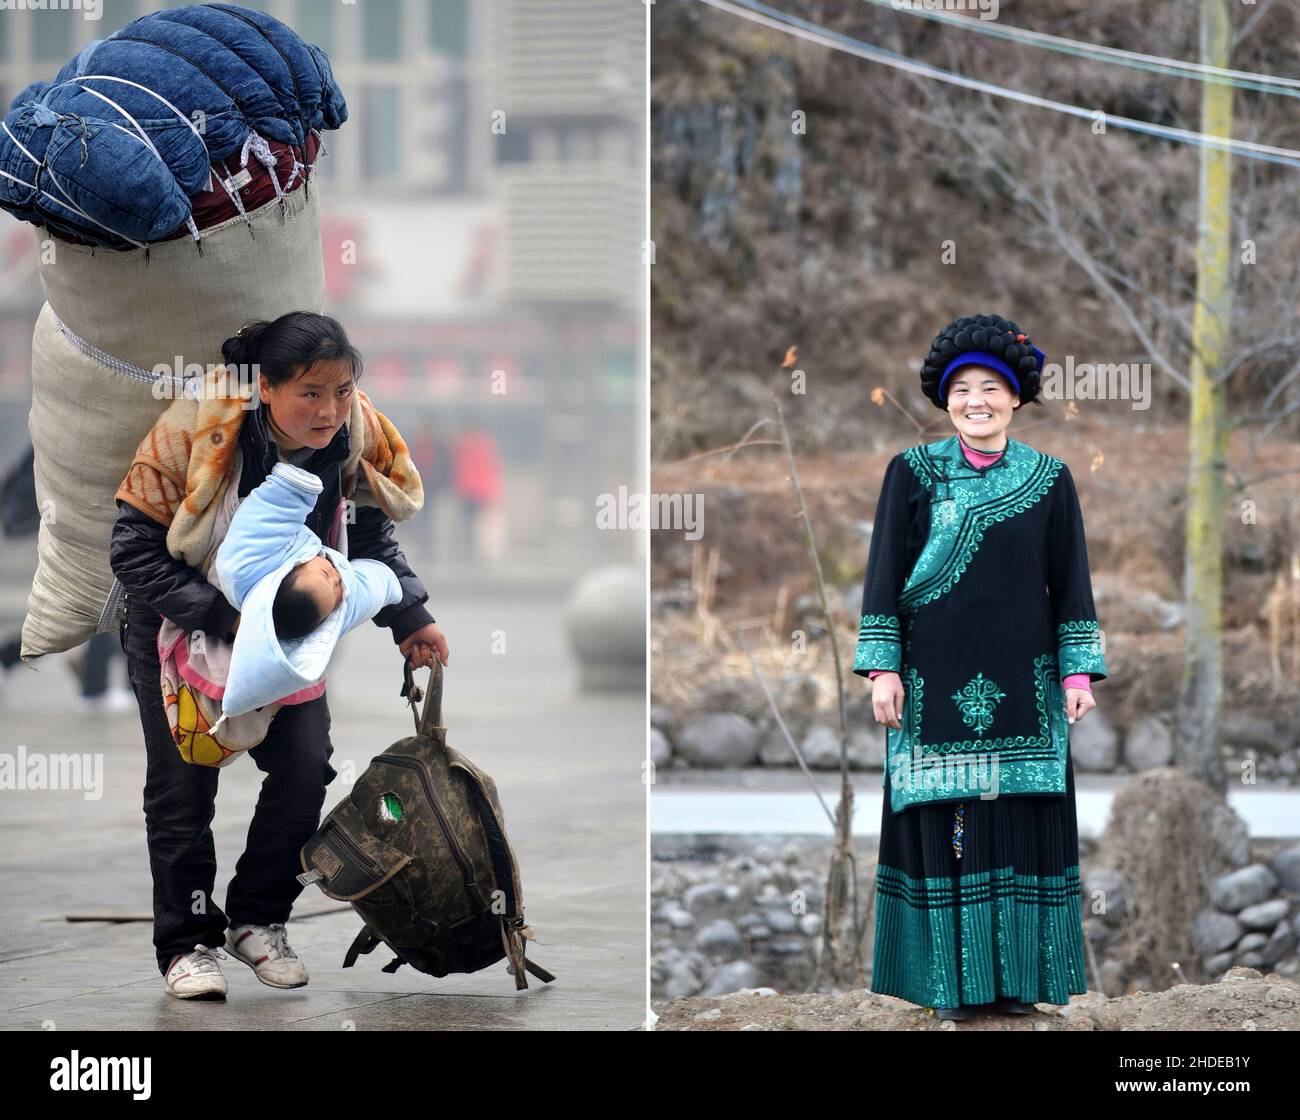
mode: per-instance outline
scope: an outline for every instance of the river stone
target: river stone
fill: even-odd
[[[680,906],[675,905],[664,909],[662,916],[673,929],[690,929],[696,925],[694,916]]]
[[[758,760],[759,734],[752,722],[745,718],[731,713],[711,712],[696,715],[690,718],[683,728],[677,743],[677,755],[692,765],[708,768],[741,767],[753,765]]]
[[[1271,862],[1271,869],[1276,874],[1282,890],[1292,894],[1300,895],[1300,843],[1285,849],[1277,854]]]
[[[1243,867],[1251,862],[1249,829],[1244,819],[1229,805],[1207,792],[1206,796],[1210,799],[1209,831],[1216,850],[1220,857],[1228,866]]]
[[[797,766],[796,756],[780,726],[774,724],[762,733],[759,751],[759,760],[764,767],[792,767]]]
[[[886,742],[883,726],[873,725],[855,728],[851,733],[849,750],[851,766],[857,769],[880,770],[884,769],[886,754]]]
[[[1277,964],[1283,957],[1291,955],[1295,950],[1297,943],[1297,937],[1294,931],[1286,921],[1282,920],[1275,927],[1267,943],[1260,951],[1265,963],[1269,965]]]
[[[671,762],[672,752],[670,743],[666,735],[657,728],[652,728],[650,732],[650,753],[653,764],[658,769],[666,766]]]
[[[1220,738],[1226,745],[1242,750],[1253,750],[1261,755],[1270,757],[1290,748],[1289,737],[1280,733],[1280,728],[1275,720],[1243,710],[1229,710],[1222,714],[1220,724]]]
[[[1210,884],[1210,901],[1215,908],[1230,913],[1236,913],[1247,907],[1268,900],[1277,889],[1278,879],[1266,865],[1256,863],[1219,877]]]
[[[674,712],[669,708],[659,705],[653,705],[650,710],[650,720],[651,726],[662,731],[665,736],[670,737],[674,735],[678,728],[678,721]]]
[[[1146,715],[1137,718],[1124,739],[1124,761],[1135,772],[1170,765],[1173,759],[1173,738],[1165,723],[1155,716]]]
[[[1084,903],[1087,913],[1099,915],[1105,923],[1112,925],[1118,924],[1123,918],[1126,911],[1126,903],[1123,878],[1119,872],[1111,868],[1099,866],[1090,869],[1084,874]],[[1094,892],[1101,892],[1100,898],[1094,898]],[[1096,910],[1097,906],[1104,906],[1105,910]]]
[[[811,727],[800,744],[801,750],[808,766],[813,769],[838,769],[840,765],[840,737],[838,731],[821,724]]]
[[[689,961],[681,960],[667,966],[668,976],[664,986],[664,994],[667,999],[683,998],[697,994],[702,986],[701,981]]]
[[[727,903],[727,893],[724,885],[718,882],[696,883],[686,889],[682,897],[682,905],[696,917],[712,909],[720,908]]]
[[[1119,738],[1101,710],[1094,709],[1083,719],[1070,726],[1069,749],[1075,768],[1086,771],[1110,772],[1115,769],[1119,756]]]
[[[1242,925],[1250,929],[1272,929],[1286,917],[1289,907],[1285,899],[1275,899],[1244,908],[1237,916]]]
[[[1214,910],[1203,910],[1196,915],[1191,925],[1191,938],[1194,949],[1200,956],[1209,956],[1220,952],[1235,944],[1244,931],[1240,923],[1230,915]]]
[[[798,921],[794,914],[787,910],[772,910],[767,915],[767,924],[775,933],[786,934],[796,932]]]
[[[702,952],[712,957],[722,959],[733,959],[742,951],[742,937],[734,923],[725,919],[715,919],[700,929],[695,938],[695,946]]]
[[[1207,971],[1213,976],[1221,976],[1234,962],[1236,954],[1234,950],[1229,950],[1211,957],[1205,962]]]
[[[700,994],[706,996],[719,996],[746,988],[756,987],[760,978],[758,971],[749,961],[737,960],[725,964],[714,970],[707,980]]]

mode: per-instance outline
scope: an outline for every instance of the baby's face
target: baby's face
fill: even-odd
[[[298,566],[294,585],[309,592],[320,610],[322,619],[332,612],[343,599],[343,586],[340,574],[326,555],[322,554]]]

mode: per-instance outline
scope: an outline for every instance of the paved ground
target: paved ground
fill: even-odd
[[[0,751],[103,751],[103,796],[89,801],[80,791],[6,790],[0,793],[0,1029],[117,1030],[639,1029],[645,1019],[645,790],[640,773],[645,751],[645,708],[642,694],[582,696],[561,623],[564,585],[543,582],[508,593],[472,581],[443,579],[431,605],[452,646],[443,711],[450,742],[494,775],[521,868],[528,918],[537,933],[528,953],[558,978],[517,993],[502,963],[474,975],[436,979],[403,968],[391,976],[379,970],[392,957],[382,945],[347,971],[339,967],[360,920],[351,909],[307,887],[289,925],[291,940],[312,974],[308,987],[286,992],[262,986],[242,962],[222,962],[231,987],[227,1003],[187,1003],[167,997],[153,959],[150,921],[68,923],[68,913],[150,914],[151,885],[141,804],[144,754],[138,714],[83,718],[68,709],[73,679],[62,654],[45,659],[38,671],[20,667],[10,675],[0,715],[4,730]],[[387,633],[367,625],[346,637],[331,668],[329,689],[337,778],[326,800],[327,810],[343,794],[349,759],[359,774],[370,757],[413,729],[411,716],[400,700],[401,660]],[[221,901],[243,842],[262,774],[246,758],[222,771],[214,825],[219,867],[217,898]],[[13,629],[17,573],[10,557],[0,595],[5,635]],[[504,630],[508,653],[491,652],[491,634]],[[113,683],[125,683],[121,659],[113,665]]]

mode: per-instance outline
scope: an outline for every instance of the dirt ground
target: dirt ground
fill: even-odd
[[[1213,985],[1181,985],[1159,993],[1140,992],[1111,1000],[1096,992],[1073,996],[1068,1006],[1037,1005],[1032,1014],[1011,1015],[982,1010],[966,1021],[939,1020],[930,1009],[861,989],[838,995],[798,995],[756,994],[763,989],[717,997],[693,997],[651,1004],[658,1018],[654,1030],[695,1031],[765,1030],[774,1031],[937,1031],[1300,1031],[1300,985],[1275,973],[1264,974],[1238,966]]]

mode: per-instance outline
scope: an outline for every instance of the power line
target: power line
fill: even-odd
[[[896,7],[892,0],[863,0],[875,6],[932,20],[968,31],[1101,62],[1111,62],[1139,69],[1261,92],[1300,98],[1300,80],[1242,71],[1078,41],[1028,29],[1003,25],[994,21],[963,17],[951,12],[913,7]]]
[[[1045,98],[959,75],[930,64],[917,62],[904,56],[825,28],[753,0],[699,0],[712,7],[808,41],[904,71],[1040,108],[1044,108],[1093,121],[1099,111]],[[1300,168],[1300,150],[1281,148],[1175,128],[1102,112],[1106,124],[1176,142],[1193,144],[1259,160]]]

